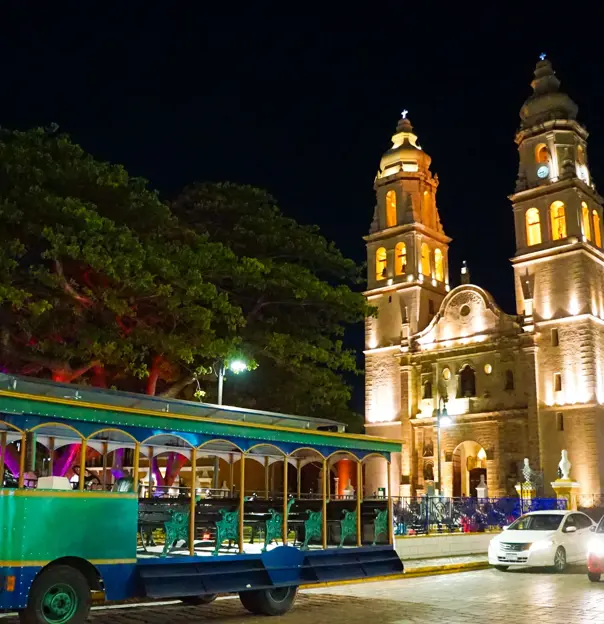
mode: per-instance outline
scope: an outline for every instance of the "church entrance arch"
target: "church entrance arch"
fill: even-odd
[[[477,497],[476,487],[480,482],[482,474],[486,484],[487,474],[486,453],[483,447],[475,441],[464,441],[456,447],[452,456],[453,478],[453,497]]]

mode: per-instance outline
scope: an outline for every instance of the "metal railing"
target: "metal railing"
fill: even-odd
[[[402,497],[393,499],[393,519],[396,535],[418,535],[435,533],[472,532],[481,532],[501,529],[525,513],[542,510],[565,510],[568,503],[564,500],[548,498],[521,499],[517,497],[479,499],[476,498]]]

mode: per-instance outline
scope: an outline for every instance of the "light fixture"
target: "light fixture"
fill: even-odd
[[[232,361],[229,365],[230,370],[234,373],[237,374],[241,373],[247,370],[247,365],[243,360],[237,359]]]

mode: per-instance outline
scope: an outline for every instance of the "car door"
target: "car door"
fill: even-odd
[[[574,513],[576,525],[578,529],[576,534],[577,538],[578,551],[577,558],[577,562],[585,562],[587,557],[587,552],[590,541],[592,537],[592,533],[591,529],[594,524],[588,516],[582,513]]]
[[[572,562],[576,561],[580,553],[580,549],[578,537],[578,528],[575,516],[577,514],[569,514],[565,519],[561,530],[562,538],[562,545],[564,546],[566,553],[566,558],[567,562]]]

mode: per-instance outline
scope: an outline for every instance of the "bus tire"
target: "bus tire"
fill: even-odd
[[[88,617],[91,604],[91,589],[86,579],[82,573],[73,567],[65,565],[56,565],[44,569],[33,582],[29,592],[27,607],[19,612],[20,624],[84,624]]]
[[[296,599],[298,588],[295,586],[289,586],[262,590],[248,591],[239,593],[240,599],[244,607],[253,614],[260,615],[277,616],[282,615],[291,609]]]
[[[205,594],[207,595],[181,597],[180,599],[182,603],[188,606],[197,606],[209,604],[215,601],[217,597],[217,594]]]

